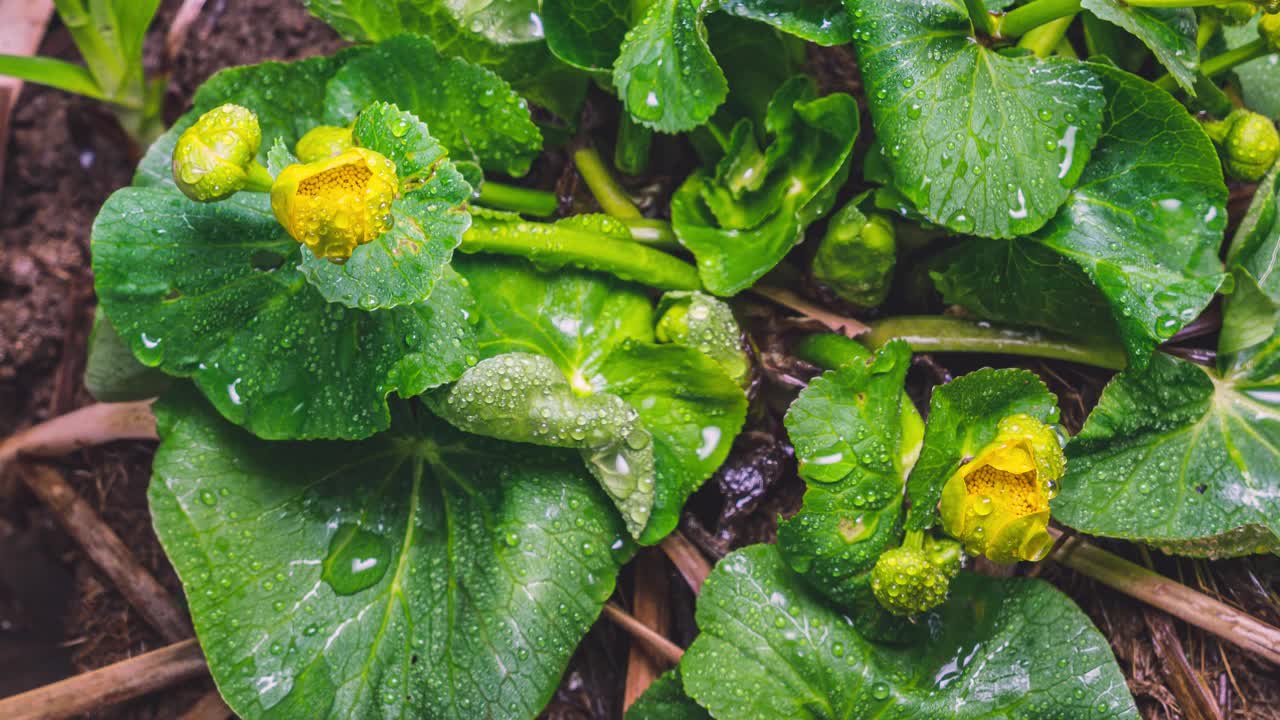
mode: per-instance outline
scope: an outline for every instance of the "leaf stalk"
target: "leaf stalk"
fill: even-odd
[[[896,338],[906,340],[915,352],[949,352],[1002,354],[1062,360],[1113,370],[1123,369],[1128,364],[1124,350],[1117,344],[1088,344],[1041,330],[1007,327],[960,318],[940,316],[899,316],[885,319],[872,324],[870,332],[863,338],[870,347],[879,347]]]
[[[573,155],[574,161],[583,179],[601,207],[606,213],[620,219],[639,219],[643,216],[628,194],[620,185],[595,148],[590,146],[585,146],[575,151]]]
[[[558,200],[554,193],[489,181],[485,181],[481,186],[476,202],[486,207],[540,217],[554,216],[558,208]]]

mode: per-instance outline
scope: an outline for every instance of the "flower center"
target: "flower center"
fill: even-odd
[[[964,480],[967,493],[972,497],[990,498],[991,503],[1008,512],[1021,516],[1029,515],[1044,509],[1046,504],[1041,499],[1038,484],[1037,472],[1033,470],[1020,473],[1009,472],[989,465],[984,465],[965,475]]]

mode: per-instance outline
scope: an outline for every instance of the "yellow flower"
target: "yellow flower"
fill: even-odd
[[[319,126],[309,131],[300,138],[295,147],[295,152],[300,161],[305,163],[328,158],[338,155],[354,146],[353,132],[351,128],[331,126]]]
[[[261,142],[261,132],[256,115],[246,108],[232,104],[225,104],[204,114],[179,136],[172,157],[172,170],[175,183],[187,197],[200,202],[215,202],[226,198],[245,188],[264,191],[270,187],[271,179],[265,168],[255,161]]]
[[[1037,561],[1047,555],[1053,543],[1047,529],[1050,514],[1049,501],[1057,492],[1057,481],[1065,471],[1065,459],[1057,436],[1052,428],[1027,415],[1015,415],[1000,421],[997,437],[971,461],[961,467],[947,482],[943,489],[940,507],[943,526],[947,533],[962,541],[970,554],[983,555],[998,563],[1013,563],[1020,560]]]
[[[394,163],[379,153],[363,148],[351,148],[334,157],[287,167],[280,174],[271,189],[272,209],[277,219],[293,238],[306,245],[317,256],[339,263],[348,260],[356,247],[374,241],[392,226],[391,205],[398,192],[398,180]]]

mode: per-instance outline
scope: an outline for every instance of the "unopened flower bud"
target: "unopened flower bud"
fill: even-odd
[[[261,133],[256,115],[246,108],[232,104],[225,104],[204,114],[178,138],[172,158],[173,177],[176,184],[187,197],[200,202],[213,202],[222,200],[251,185],[258,187],[270,184],[270,178],[256,160],[261,141]]]
[[[355,146],[352,129],[348,127],[324,126],[318,126],[309,131],[300,138],[295,147],[295,154],[301,162],[308,163],[336,156]]]

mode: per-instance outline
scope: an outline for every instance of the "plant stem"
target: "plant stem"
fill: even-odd
[[[1059,546],[1051,555],[1054,560],[1125,594],[1147,603],[1187,622],[1215,634],[1280,665],[1280,630],[1235,608],[1143,567],[1112,554],[1078,538],[1071,538]],[[1051,528],[1051,533],[1061,537],[1061,532]]]
[[[665,250],[682,250],[683,248],[668,222],[655,219],[643,218],[639,219],[624,219],[619,221],[627,226],[631,233],[632,239],[638,243]]]
[[[1271,54],[1271,48],[1265,40],[1259,38],[1247,44],[1208,59],[1201,63],[1200,72],[1207,77],[1214,77],[1230,70],[1239,65]],[[1178,86],[1176,80],[1171,76],[1167,74],[1155,81],[1155,85],[1169,92],[1174,92]]]
[[[863,345],[857,341],[836,333],[820,333],[807,336],[795,345],[793,352],[798,358],[824,369],[835,369],[856,361],[864,361],[870,357],[870,351]]]
[[[615,145],[614,162],[620,172],[633,176],[642,175],[648,167],[653,136],[652,130],[634,121],[628,111],[621,114]]]
[[[1123,348],[1114,344],[1088,344],[1039,330],[1003,327],[959,318],[940,316],[904,316],[884,319],[872,324],[871,332],[863,338],[870,347],[877,348],[897,337],[906,340],[915,352],[971,352],[1014,355],[1064,360],[1118,371],[1127,365]]]
[[[274,180],[269,171],[257,161],[253,161],[250,166],[246,185],[243,190],[254,192],[259,192],[270,193]]]
[[[1034,0],[1003,15],[995,16],[994,37],[1011,38],[1021,37],[1036,28],[1058,19],[1074,15],[1082,10],[1081,0]]]
[[[965,0],[967,11],[976,31],[985,35],[991,35],[994,29],[994,21],[993,17],[987,10],[984,0]]]
[[[480,217],[473,217],[473,225],[464,236],[459,250],[468,253],[483,252],[524,257],[540,265],[556,267],[567,265],[611,273],[621,278],[665,290],[701,290],[702,286],[696,268],[692,265],[659,250],[628,240],[621,240],[597,233],[570,227],[540,223],[496,221]]]
[[[858,320],[837,314],[811,302],[792,290],[758,284],[750,289],[752,293],[768,299],[778,304],[800,313],[807,317],[820,323],[834,332],[840,333],[850,338],[859,336],[868,332],[870,328]]]
[[[504,210],[541,217],[549,217],[554,215],[558,208],[558,201],[554,193],[492,182],[486,180],[481,186],[477,200],[479,204],[495,209]]]
[[[642,215],[627,193],[619,184],[594,147],[586,146],[575,151],[573,155],[574,162],[588,187],[604,211],[610,215],[622,219],[640,219]]]
[[[1071,14],[1042,25],[1027,32],[1019,41],[1018,46],[1032,51],[1037,57],[1044,58],[1056,51],[1064,39],[1068,29],[1075,19],[1076,14]]]

